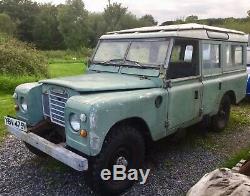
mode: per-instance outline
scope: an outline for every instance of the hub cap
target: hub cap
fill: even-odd
[[[122,165],[126,167],[127,167],[128,163],[128,162],[125,157],[121,156],[119,157],[118,157],[116,161],[116,165]]]

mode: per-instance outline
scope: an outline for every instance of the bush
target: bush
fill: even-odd
[[[0,73],[1,75],[24,76],[33,76],[37,77],[42,76],[48,77],[48,71],[47,62],[44,56],[39,53],[32,45],[25,43],[22,42],[12,38],[7,38],[9,39],[1,39],[0,46]]]
[[[38,81],[42,78],[40,78],[33,76],[16,76],[16,77],[5,75],[0,75],[0,92],[8,93],[10,94],[14,92],[15,88],[19,85],[24,83],[28,83]]]

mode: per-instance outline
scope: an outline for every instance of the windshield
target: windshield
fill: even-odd
[[[119,65],[124,64],[129,65],[131,64],[137,66],[152,66],[157,67],[165,63],[169,42],[169,41],[161,39],[162,40],[142,40],[130,41],[132,40],[125,41],[103,40],[100,43],[93,59],[94,63],[105,63],[109,64],[120,63]]]

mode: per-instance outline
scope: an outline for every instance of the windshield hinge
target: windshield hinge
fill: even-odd
[[[166,88],[171,88],[172,87],[172,83],[171,80],[167,80],[165,77],[163,83],[164,81],[164,85],[163,88],[168,89]]]

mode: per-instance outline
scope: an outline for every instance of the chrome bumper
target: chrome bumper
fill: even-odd
[[[59,161],[65,164],[78,171],[84,171],[88,169],[88,160],[85,158],[69,150],[64,148],[63,146],[59,144],[55,144],[33,133],[29,132],[27,133],[11,127],[7,126],[9,132],[16,136],[19,139],[31,145],[49,155]]]

